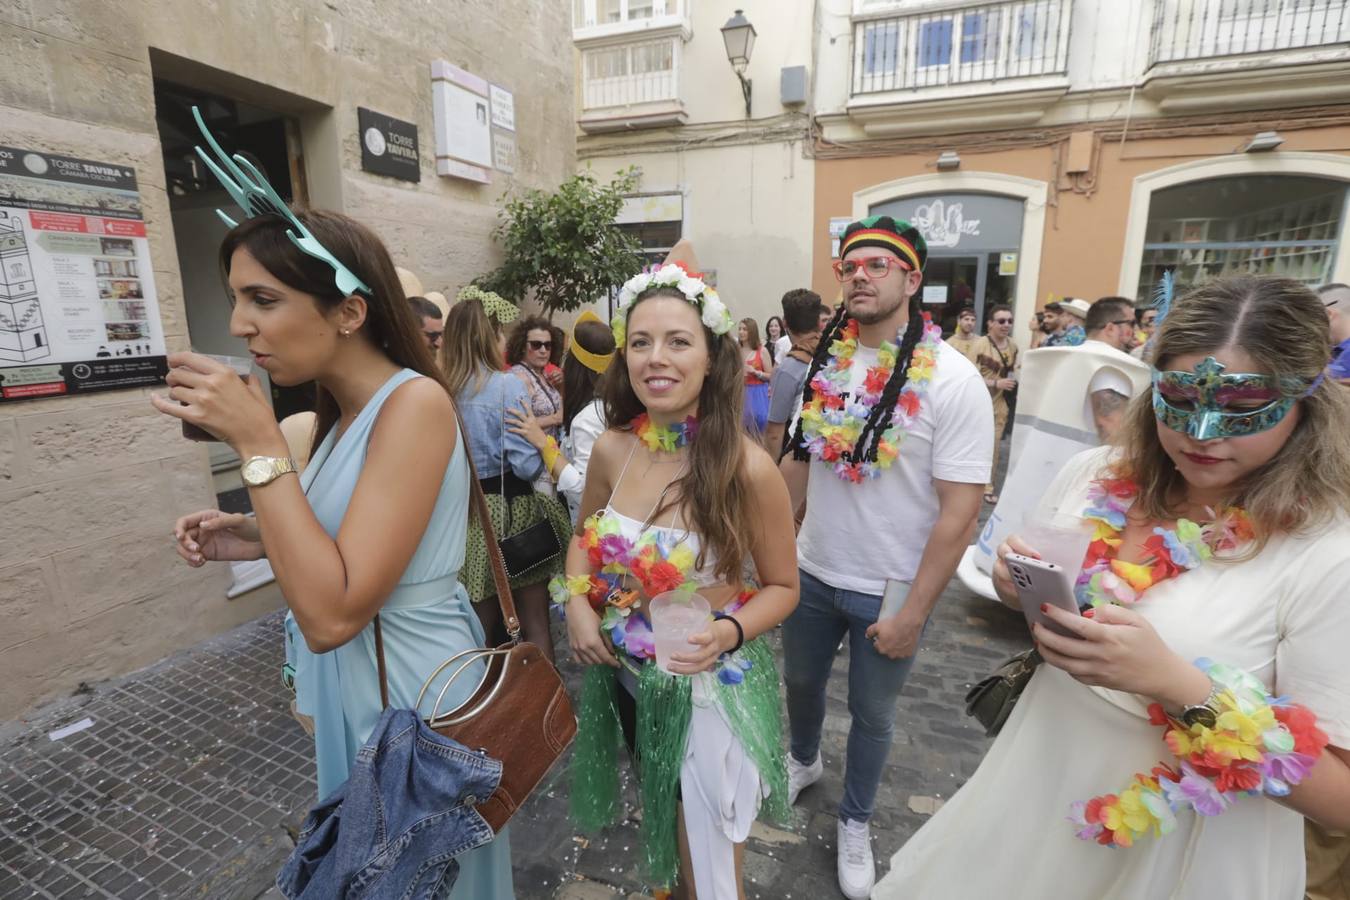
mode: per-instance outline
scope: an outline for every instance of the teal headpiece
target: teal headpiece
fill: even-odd
[[[358,277],[321,244],[281,198],[254,165],[241,155],[228,156],[212,136],[203,119],[198,108],[194,105],[193,114],[200,131],[221,165],[217,165],[200,146],[194,147],[197,153],[248,218],[270,215],[279,217],[289,225],[287,236],[299,250],[331,267],[334,272],[336,289],[345,296],[360,292],[372,297],[374,292]],[[217,208],[217,214],[231,229],[239,223]]]
[[[1167,427],[1201,441],[1256,434],[1274,427],[1286,416],[1297,400],[1310,394],[1322,380],[1320,376],[1311,382],[1293,376],[1279,377],[1264,374],[1230,373],[1212,355],[1195,366],[1194,372],[1153,370],[1152,379],[1153,410],[1158,421]]]

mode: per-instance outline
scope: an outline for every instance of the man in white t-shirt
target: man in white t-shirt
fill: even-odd
[[[1122,357],[1134,359],[1129,353],[1135,342],[1135,320],[1133,303],[1124,297],[1104,297],[1092,304],[1085,319],[1086,341],[1078,347],[1096,350],[1109,358]],[[1122,422],[1126,406],[1135,392],[1131,380],[1118,368],[1104,365],[1093,376],[1089,384],[1085,404],[1085,420],[1096,432],[1102,445],[1113,443]]]
[[[837,831],[838,883],[847,898],[868,898],[875,876],[868,824],[892,738],[896,703],[928,618],[970,540],[991,468],[993,416],[988,389],[973,363],[941,339],[940,328],[925,328],[918,300],[927,248],[918,230],[908,223],[877,215],[852,224],[844,231],[835,270],[844,290],[844,305],[820,340],[823,346],[838,341],[842,353],[813,360],[782,466],[796,510],[805,496],[806,513],[798,539],[801,592],[799,605],[784,624],[785,678],[791,735],[788,759],[790,801],[823,774],[819,753],[829,673],[841,639],[849,639],[849,709],[852,717]],[[881,618],[883,594],[888,592],[904,604]],[[841,354],[847,365],[835,368]]]

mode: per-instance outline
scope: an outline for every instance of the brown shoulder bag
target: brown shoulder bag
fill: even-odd
[[[483,532],[499,603],[510,640],[499,647],[465,650],[447,659],[426,680],[413,707],[418,709],[432,682],[442,671],[454,667],[438,695],[427,724],[432,730],[502,762],[502,779],[496,791],[476,808],[496,834],[501,830],[571,743],[577,731],[576,718],[561,676],[536,645],[521,640],[521,628],[485,499],[466,442],[472,510]],[[442,712],[439,707],[451,684],[481,660],[487,665],[469,699],[452,709]],[[382,704],[388,708],[388,692],[381,626],[378,614],[374,621],[374,636]],[[462,442],[468,439],[461,420],[459,431]]]

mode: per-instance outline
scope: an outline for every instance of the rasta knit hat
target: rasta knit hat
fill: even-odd
[[[921,271],[926,263],[927,253],[926,242],[918,229],[908,221],[895,219],[885,215],[869,217],[850,223],[841,236],[839,255],[841,259],[851,250],[861,247],[876,247],[893,252],[913,270]]]

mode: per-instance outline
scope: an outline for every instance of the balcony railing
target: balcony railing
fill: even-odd
[[[583,77],[583,110],[591,110],[679,100],[678,71],[680,43],[679,38],[665,38],[587,50],[582,53]]]
[[[853,56],[853,95],[859,95],[1059,74],[1066,72],[1072,0],[1012,0],[855,22]]]
[[[1151,64],[1313,47],[1350,41],[1350,4],[1343,0],[1156,0],[1151,31]]]

